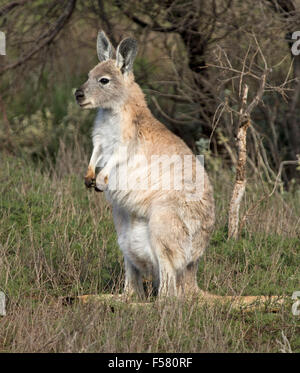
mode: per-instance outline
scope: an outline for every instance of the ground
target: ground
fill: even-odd
[[[7,315],[0,318],[0,352],[281,352],[300,352],[299,316],[292,315],[292,300],[276,313],[257,311],[246,313],[230,309],[230,305],[199,306],[196,301],[165,300],[150,307],[132,308],[125,304],[113,307],[109,304],[99,303],[65,305],[60,297],[81,295],[118,292],[122,289],[124,276],[122,256],[118,249],[110,209],[102,195],[85,189],[82,176],[85,169],[65,171],[60,160],[51,168],[47,169],[41,165],[25,159],[1,155],[0,189],[0,288],[7,296]],[[232,183],[231,175],[211,170],[210,174],[214,185],[217,210],[217,224],[209,247],[199,266],[198,276],[199,286],[204,290],[221,295],[286,295],[291,297],[293,292],[300,290],[299,260],[300,256],[300,196],[297,190],[276,194],[263,202],[249,216],[238,241],[227,240],[226,218]],[[250,177],[241,215],[258,200],[261,192],[260,186]]]

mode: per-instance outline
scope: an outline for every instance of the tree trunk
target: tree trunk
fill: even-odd
[[[245,84],[243,92],[242,103],[240,111],[240,116],[237,136],[238,150],[238,159],[236,171],[236,178],[229,209],[228,234],[228,238],[232,238],[237,239],[239,230],[239,215],[240,205],[245,191],[246,185],[246,164],[247,156],[246,141],[247,129],[251,124],[250,117],[245,115],[246,105],[247,104],[248,86]]]

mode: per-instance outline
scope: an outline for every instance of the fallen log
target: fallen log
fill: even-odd
[[[188,297],[188,296],[177,298],[187,302],[191,301],[199,303],[199,306],[209,305],[210,306],[224,305],[224,306],[228,305],[231,310],[238,310],[244,312],[249,312],[258,310],[270,313],[274,313],[280,311],[290,298],[286,296],[225,296],[217,295],[206,292],[201,292],[200,294]],[[131,308],[146,307],[152,307],[161,301],[160,299],[153,301],[133,301],[132,299],[119,294],[103,294],[95,295],[89,294],[91,295],[84,295],[73,297],[64,297],[62,301],[66,304],[72,304],[76,302],[80,304],[98,303],[100,302],[111,306],[126,305]]]

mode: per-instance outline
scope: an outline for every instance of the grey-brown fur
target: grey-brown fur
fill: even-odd
[[[133,63],[137,50],[136,42],[131,39],[126,39],[121,42],[116,51],[116,59],[112,59],[113,48],[104,33],[100,32],[98,37],[97,48],[100,62],[89,74],[89,79],[76,93],[77,102],[84,108],[99,108],[93,131],[93,152],[85,179],[86,185],[95,187],[99,190],[104,190],[108,201],[112,204],[114,221],[118,237],[119,246],[124,255],[125,269],[125,294],[137,293],[140,297],[144,296],[142,280],[144,275],[151,276],[160,296],[165,295],[178,295],[198,291],[196,275],[199,260],[208,244],[214,223],[214,206],[213,191],[207,175],[201,165],[196,170],[196,159],[186,144],[152,116],[139,86],[135,83],[132,71]],[[166,191],[162,188],[157,190],[132,188],[123,189],[113,187],[113,180],[117,170],[126,170],[129,181],[137,176],[142,180],[150,181],[150,173],[143,163],[136,162],[138,157],[143,157],[150,165],[153,155],[171,157],[175,155],[176,162],[182,163],[185,156],[193,159],[192,168],[194,180],[197,174],[202,174],[201,179],[193,185],[184,173],[180,174],[185,188],[177,190],[171,188]],[[187,196],[189,187],[196,189],[203,186],[200,198],[191,201]],[[154,181],[159,184],[167,174],[163,170]],[[97,165],[101,165],[102,169],[96,177],[95,170]],[[170,173],[174,184],[176,175]]]

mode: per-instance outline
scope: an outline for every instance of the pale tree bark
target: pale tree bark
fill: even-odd
[[[247,144],[246,142],[247,130],[251,124],[251,113],[255,106],[259,103],[262,98],[265,88],[266,76],[268,71],[265,59],[265,69],[261,77],[260,86],[254,98],[247,107],[248,85],[244,84],[242,96],[242,101],[239,116],[238,129],[237,136],[238,158],[235,183],[229,207],[228,232],[228,238],[238,239],[239,230],[239,212],[241,203],[246,187],[246,174],[247,152]]]
[[[248,87],[245,83],[243,91],[242,102],[240,112],[240,116],[237,136],[238,154],[238,160],[236,170],[236,178],[229,209],[228,234],[228,238],[238,238],[239,216],[240,205],[245,191],[246,185],[246,161],[247,157],[246,142],[247,128],[251,125],[250,121],[250,117],[246,115],[246,110],[248,91]]]

